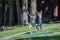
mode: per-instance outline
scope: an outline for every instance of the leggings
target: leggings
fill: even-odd
[[[42,24],[39,24],[36,26],[37,30],[41,29],[42,31]]]

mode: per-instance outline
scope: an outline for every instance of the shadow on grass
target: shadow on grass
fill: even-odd
[[[3,29],[6,30],[12,30],[16,28],[9,28],[7,29]]]
[[[15,39],[16,40],[60,40],[60,36],[47,36],[45,37],[35,37],[27,38]]]
[[[12,30],[16,28],[12,27],[8,27],[10,28],[5,28],[1,30],[0,31],[1,32],[7,30]]]

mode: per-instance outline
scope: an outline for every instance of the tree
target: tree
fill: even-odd
[[[9,25],[11,26],[13,22],[13,1],[15,0],[9,0]]]
[[[18,19],[18,26],[20,22],[20,9],[19,0],[16,0],[17,11]]]
[[[4,21],[3,18],[4,20],[3,11],[3,0],[0,0],[0,29],[2,32],[3,29]]]
[[[27,21],[25,22],[27,25],[28,21],[28,17],[27,13],[28,9],[28,0],[22,0],[22,7],[23,19],[23,20]]]
[[[35,13],[36,11],[36,0],[31,0],[31,7],[32,13]]]
[[[1,2],[3,1],[0,0],[0,27],[2,24],[2,3]]]
[[[8,25],[9,19],[8,21],[9,17],[9,12],[8,14],[9,8],[8,10],[9,7],[8,0],[5,0],[4,5],[4,24],[5,26]]]

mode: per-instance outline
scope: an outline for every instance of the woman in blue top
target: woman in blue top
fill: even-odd
[[[42,30],[42,11],[41,11],[37,13],[38,17],[37,23],[38,22],[37,26],[40,26],[36,28],[39,30]]]

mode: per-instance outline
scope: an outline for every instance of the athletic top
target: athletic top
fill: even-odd
[[[36,16],[32,16],[31,19],[31,23],[35,23],[35,20]]]
[[[40,18],[38,18],[38,24],[42,24],[42,19]]]

